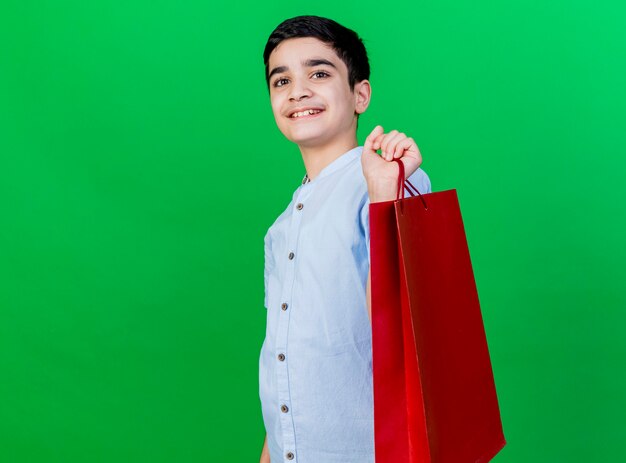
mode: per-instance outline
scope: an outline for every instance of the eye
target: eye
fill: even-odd
[[[327,72],[323,71],[317,71],[313,74],[316,75],[321,74],[325,76],[329,76],[329,74]]]
[[[288,79],[284,78],[280,78],[275,81],[273,85],[275,87],[281,87],[285,84],[279,84],[283,81],[288,81]],[[321,74],[323,78],[324,77],[328,77],[331,75],[330,74],[324,71],[317,71],[312,75],[316,76]]]
[[[278,84],[282,81],[284,81],[288,79],[282,78],[279,79],[274,82],[274,87],[278,87],[283,86]]]

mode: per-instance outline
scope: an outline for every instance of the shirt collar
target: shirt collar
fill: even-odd
[[[302,181],[302,185],[307,185],[317,181],[317,179],[322,178],[336,171],[350,162],[357,157],[362,153],[363,146],[358,146],[344,153],[334,160],[320,171],[317,177],[313,180],[307,181],[308,177],[306,173]]]

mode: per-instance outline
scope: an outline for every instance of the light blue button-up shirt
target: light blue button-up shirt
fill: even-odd
[[[265,306],[267,310],[266,334],[259,357],[259,391],[271,462],[326,463],[374,463],[374,444],[371,327],[367,311],[366,286],[369,267],[369,197],[360,157],[363,147],[359,146],[346,152],[326,166],[315,179],[297,187],[288,206],[270,227],[265,236]],[[430,180],[421,168],[408,178],[421,193],[431,192]]]

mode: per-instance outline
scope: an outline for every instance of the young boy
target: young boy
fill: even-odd
[[[367,109],[370,101],[369,65],[365,47],[356,33],[329,19],[313,16],[299,16],[282,22],[270,35],[264,51],[265,72],[273,114],[280,131],[300,148],[306,173],[289,204],[265,234],[265,306],[267,310],[266,336],[261,349],[259,363],[259,390],[266,435],[260,463],[296,462],[303,463],[374,463],[374,449],[369,252],[369,202],[395,200],[399,169],[395,158],[405,163],[405,174],[421,193],[431,192],[430,179],[419,167],[423,159],[413,139],[395,130],[385,134],[381,125],[376,126],[360,147],[356,135],[358,116]]]

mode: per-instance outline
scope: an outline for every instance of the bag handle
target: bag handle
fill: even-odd
[[[416,187],[407,179],[405,179],[405,171],[404,162],[399,158],[393,159],[398,163],[399,167],[398,186],[396,200],[400,199],[400,193],[402,193],[402,197],[401,199],[405,199],[404,192],[404,188],[407,188],[411,197],[413,197],[416,195],[410,190],[414,190],[420,198],[426,210],[427,209],[427,205],[422,195]]]

